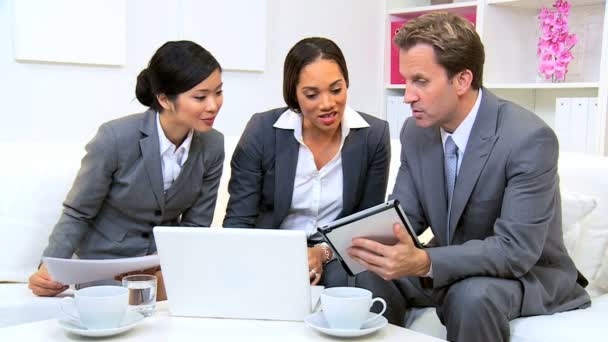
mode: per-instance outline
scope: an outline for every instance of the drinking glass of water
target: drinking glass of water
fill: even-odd
[[[129,309],[141,313],[143,316],[148,317],[153,315],[155,311],[157,284],[157,279],[155,275],[139,274],[131,275],[122,278],[122,286],[129,289]]]

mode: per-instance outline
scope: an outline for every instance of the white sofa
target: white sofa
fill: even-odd
[[[561,153],[558,165],[562,198],[562,217],[565,243],[578,268],[590,282],[587,290],[592,298],[592,304],[590,308],[544,316],[538,316],[514,319],[511,323],[511,341],[517,342],[566,341],[605,341],[604,326],[608,321],[608,219],[606,215],[608,208],[608,158],[566,153]],[[407,327],[419,332],[440,338],[446,339],[446,330],[437,317],[434,309],[429,308],[416,311],[417,318]],[[399,162],[400,143],[392,141],[392,150],[391,172],[389,180],[389,192],[394,183]]]
[[[49,233],[58,218],[63,200],[79,167],[79,162],[84,152],[82,144],[58,143],[0,142],[0,149],[3,153],[3,160],[10,161],[0,171],[0,188],[2,192],[0,199],[0,262],[0,327],[62,316],[57,306],[60,298],[38,298],[27,289],[27,278],[36,268]],[[564,154],[560,159],[560,170],[563,198],[564,233],[567,246],[579,268],[591,282],[588,289],[594,298],[592,308],[548,316],[523,318],[512,321],[512,341],[588,341],[601,340],[600,329],[608,316],[608,220],[604,216],[608,208],[608,179],[604,178],[608,171],[608,158]],[[239,137],[226,137],[226,158],[213,225],[220,227],[228,198],[227,185],[230,174],[230,157]],[[425,309],[409,328],[438,337],[445,337],[445,331],[432,309]],[[399,164],[400,144],[396,140],[393,145],[389,191],[392,187]]]

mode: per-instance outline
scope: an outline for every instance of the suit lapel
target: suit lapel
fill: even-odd
[[[498,111],[498,106],[496,97],[484,88],[479,110],[468,140],[466,149],[456,182],[453,197],[453,202],[450,218],[450,236],[453,240],[455,228],[469,200],[470,196],[498,138],[496,131]]]
[[[278,227],[287,215],[291,204],[299,152],[299,144],[294,137],[294,130],[280,129],[274,129],[276,142],[275,145],[276,150],[275,165],[275,179],[274,202],[274,227]]]
[[[162,175],[160,155],[159,139],[156,124],[156,113],[152,109],[145,112],[140,130],[143,134],[143,136],[140,140],[140,147],[145,168],[156,200],[161,210],[163,210],[165,201],[164,199]]]
[[[199,134],[201,133],[194,132],[187,159],[182,168],[177,178],[172,186],[168,190],[166,194],[166,202],[167,202],[178,193],[181,188],[186,184],[194,167],[199,164],[198,159],[202,157],[201,150],[202,152],[201,140]],[[201,165],[204,163],[200,163]]]
[[[343,217],[347,213],[352,213],[355,211],[359,196],[359,188],[358,184],[360,179],[360,175],[364,158],[367,154],[365,151],[365,142],[363,138],[365,130],[361,129],[351,129],[346,139],[345,139],[341,154],[343,179],[343,207],[342,212],[339,217]]]
[[[422,145],[422,179],[423,185],[422,189],[429,189],[423,193],[425,203],[429,203],[429,208],[428,213],[435,238],[437,239],[440,245],[445,245],[446,241],[446,218],[447,211],[446,190],[444,172],[443,146],[439,129],[435,128],[426,130],[426,141]]]

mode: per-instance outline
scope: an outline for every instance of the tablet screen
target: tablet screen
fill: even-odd
[[[409,233],[417,247],[424,248],[418,240],[407,218],[400,207],[398,201],[393,200],[351,215],[335,221],[318,229],[332,248],[334,252],[350,275],[354,275],[366,270],[364,267],[352,259],[345,251],[352,246],[352,239],[358,237],[368,238],[386,245],[393,245],[398,242],[393,232],[393,225],[396,223],[401,224]]]

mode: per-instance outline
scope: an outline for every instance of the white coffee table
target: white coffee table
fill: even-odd
[[[170,317],[166,302],[159,302],[155,316],[146,319],[131,330],[120,335],[104,338],[103,340],[152,342],[161,341],[265,341],[334,341],[339,339],[324,335],[310,329],[302,322],[222,319]],[[91,339],[65,332],[58,324],[57,320],[48,320],[32,323],[19,325],[0,329],[0,341],[91,341]],[[352,341],[366,341],[379,340],[385,341],[432,342],[441,340],[390,324],[379,331],[367,336],[347,340]]]

